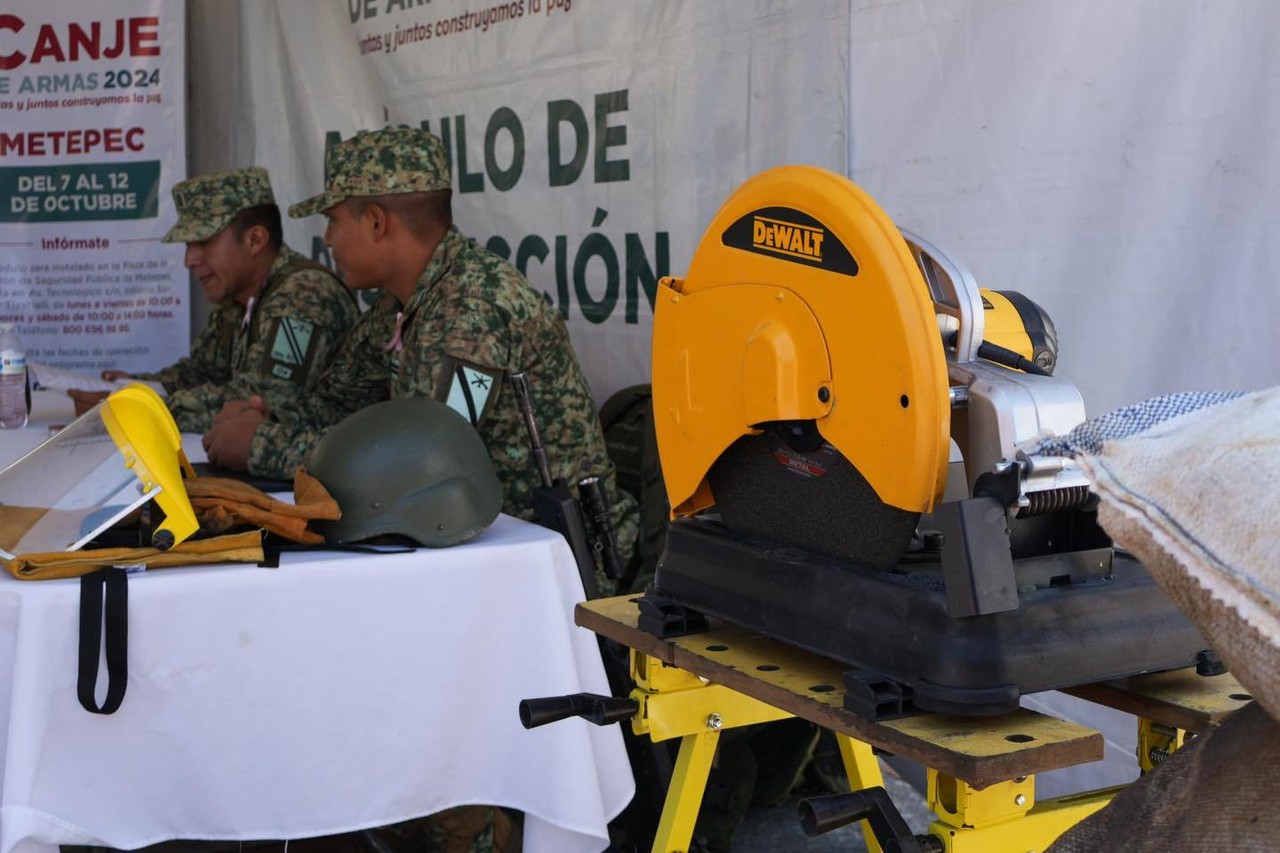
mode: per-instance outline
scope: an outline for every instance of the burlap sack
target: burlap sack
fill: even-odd
[[[1235,675],[1274,718],[1280,719],[1280,561],[1277,557],[1275,517],[1280,509],[1280,392],[1280,388],[1248,395],[1169,420],[1137,435],[1104,444],[1101,453],[1077,458],[1102,499],[1099,520],[1116,543],[1136,554],[1175,603],[1192,619]]]
[[[1197,737],[1156,769],[1122,791],[1108,806],[1072,828],[1047,849],[1046,853],[1225,853],[1271,853],[1280,847],[1280,813],[1275,810],[1280,758],[1280,726],[1255,702],[1229,716],[1220,727]]]
[[[1280,849],[1280,814],[1273,805],[1280,794],[1280,563],[1275,550],[1274,517],[1280,505],[1280,388],[1230,400],[1150,426],[1135,435],[1099,442],[1077,456],[1101,498],[1100,521],[1116,543],[1139,557],[1172,600],[1186,612],[1257,702],[1228,717],[1219,728],[1201,735],[1152,772],[1130,786],[1107,807],[1070,830],[1049,848],[1050,853],[1100,853],[1104,851],[1269,851]],[[1167,405],[1167,399],[1131,408],[1111,434],[1126,433],[1131,425]],[[1082,449],[1078,436],[1064,443]],[[1095,425],[1080,434],[1100,432]]]

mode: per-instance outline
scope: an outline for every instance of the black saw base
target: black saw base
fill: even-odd
[[[1195,665],[1210,666],[1213,659],[1201,634],[1164,595],[1140,563],[1119,553],[1112,555],[1110,574],[1081,576],[1072,554],[1036,557],[1035,576],[1071,582],[1027,583],[1016,559],[1013,567],[1019,578],[1015,609],[955,618],[949,610],[945,584],[936,566],[903,564],[893,571],[882,571],[729,532],[716,521],[694,518],[672,522],[653,586],[641,602],[641,611],[662,616],[641,621],[641,627],[658,634],[697,630],[690,618],[705,613],[847,664],[845,707],[875,720],[923,710],[966,715],[991,715],[1015,711],[1022,694]],[[1062,559],[1061,572],[1051,567],[1054,559]]]

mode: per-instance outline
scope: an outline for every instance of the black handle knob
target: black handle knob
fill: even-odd
[[[803,829],[807,836],[814,837],[831,831],[854,822],[868,818],[877,809],[874,800],[863,791],[856,791],[851,793],[809,798],[799,802],[799,815]]]
[[[590,715],[583,715],[591,722],[597,725],[605,725],[630,719],[635,715],[639,707],[638,703],[633,699],[625,697],[598,697]]]
[[[576,716],[598,725],[605,725],[628,719],[637,712],[639,705],[635,700],[625,697],[615,697],[584,693],[555,697],[547,697],[522,700],[519,704],[519,714],[522,725],[528,729]]]
[[[175,535],[169,530],[166,529],[156,530],[152,537],[152,546],[160,551],[167,551],[175,545]]]
[[[804,831],[808,836],[813,837],[863,819],[867,820],[876,839],[884,853],[931,853],[942,850],[941,840],[931,835],[914,836],[883,787],[878,786],[858,791],[802,800],[799,805],[799,814]]]

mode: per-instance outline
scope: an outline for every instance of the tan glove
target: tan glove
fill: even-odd
[[[295,503],[291,504],[279,500],[250,485],[230,478],[204,477],[184,481],[191,504],[203,530],[219,533],[241,524],[264,528],[291,541],[310,544],[323,542],[323,537],[307,528],[310,520],[337,520],[341,515],[338,505],[322,484],[300,467],[295,475],[294,485]]]

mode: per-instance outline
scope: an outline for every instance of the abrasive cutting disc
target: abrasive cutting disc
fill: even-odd
[[[823,442],[814,450],[795,449],[773,430],[739,439],[715,462],[708,476],[717,500],[716,506],[725,525],[734,531],[882,570],[894,567],[906,550],[921,515],[884,504],[865,479],[833,446]]]

